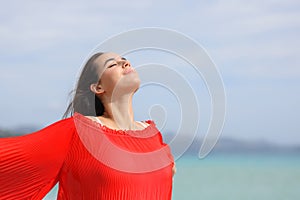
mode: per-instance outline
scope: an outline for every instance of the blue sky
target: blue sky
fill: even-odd
[[[54,122],[60,118],[66,106],[68,98],[67,94],[72,88],[81,66],[86,57],[94,47],[109,37],[118,33],[137,28],[148,27],[158,27],[176,30],[192,38],[204,47],[217,66],[223,79],[227,98],[227,112],[222,137],[233,137],[248,140],[264,140],[282,144],[300,144],[300,92],[300,39],[300,2],[295,0],[279,1],[245,1],[241,0],[231,1],[163,1],[153,0],[144,2],[136,0],[128,2],[122,1],[66,1],[13,1],[1,1],[0,28],[0,80],[1,102],[0,127],[8,128],[28,124],[35,124],[42,127]],[[197,82],[190,80],[201,102],[200,106],[203,112],[200,128],[201,135],[207,129],[209,116],[208,94],[205,90],[201,81]],[[130,58],[132,62],[142,64],[133,54]],[[160,55],[162,60],[168,60],[167,56]]]

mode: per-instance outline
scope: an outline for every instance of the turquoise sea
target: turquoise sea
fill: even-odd
[[[198,159],[197,157],[187,156],[181,158],[176,161],[177,172],[174,177],[173,200],[300,200],[300,155],[291,154],[239,154],[220,154],[218,155],[209,155],[203,159]],[[48,200],[56,199],[57,188],[55,188],[43,199]]]

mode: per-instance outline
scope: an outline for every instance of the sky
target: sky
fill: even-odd
[[[8,129],[18,126],[33,125],[44,127],[60,119],[67,105],[69,93],[72,89],[84,61],[92,50],[100,43],[113,36],[134,29],[149,27],[155,27],[174,30],[191,38],[203,47],[216,66],[224,83],[226,95],[226,118],[221,137],[231,137],[251,141],[261,140],[284,145],[300,144],[300,44],[300,2],[295,0],[280,1],[276,0],[271,1],[261,0],[247,1],[243,0],[227,1],[160,1],[156,0],[142,1],[85,1],[32,1],[1,0],[0,25],[0,90],[1,94],[0,115],[0,127]],[[147,117],[148,112],[155,111],[158,118],[162,116],[170,127],[176,129],[180,118],[180,109],[176,108],[176,94],[172,96],[169,90],[164,92],[162,87],[147,88],[145,85],[137,94],[137,117]],[[197,98],[200,114],[199,135],[203,137],[209,125],[211,108],[209,94],[202,79],[194,76],[193,70],[184,70],[178,74],[187,76],[178,82],[178,88],[182,86],[181,82],[186,81],[190,84]],[[167,65],[173,69],[180,70],[179,65],[184,66],[188,69],[188,65],[172,55],[156,51],[145,51],[128,55],[132,64],[138,66],[151,62]],[[158,125],[164,127],[159,121],[165,121],[159,118]],[[159,97],[153,99],[153,92]],[[182,119],[190,121],[194,119]]]

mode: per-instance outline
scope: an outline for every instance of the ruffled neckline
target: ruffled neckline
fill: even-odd
[[[101,130],[106,134],[131,137],[135,137],[144,138],[150,137],[155,135],[159,132],[153,120],[147,120],[143,122],[145,122],[149,125],[143,129],[137,130],[130,130],[114,129],[110,128],[105,125],[101,124],[100,123],[82,115],[81,113],[75,112],[73,116],[72,115],[73,119],[79,120],[87,125],[92,128],[100,129]]]

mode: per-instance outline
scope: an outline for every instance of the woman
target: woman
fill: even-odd
[[[132,96],[139,87],[140,81],[137,73],[126,59],[115,53],[96,53],[88,61],[83,69],[78,81],[73,99],[66,111],[63,119],[39,131],[24,136],[0,139],[0,199],[42,199],[58,181],[59,187],[57,199],[61,200],[68,199],[92,199],[119,200],[123,199],[138,200],[147,199],[152,200],[163,199],[161,200],[171,199],[172,191],[172,177],[175,171],[174,162],[168,145],[164,144],[160,133],[156,128],[153,121],[138,122],[134,120],[132,105]],[[70,113],[71,117],[67,117]]]

